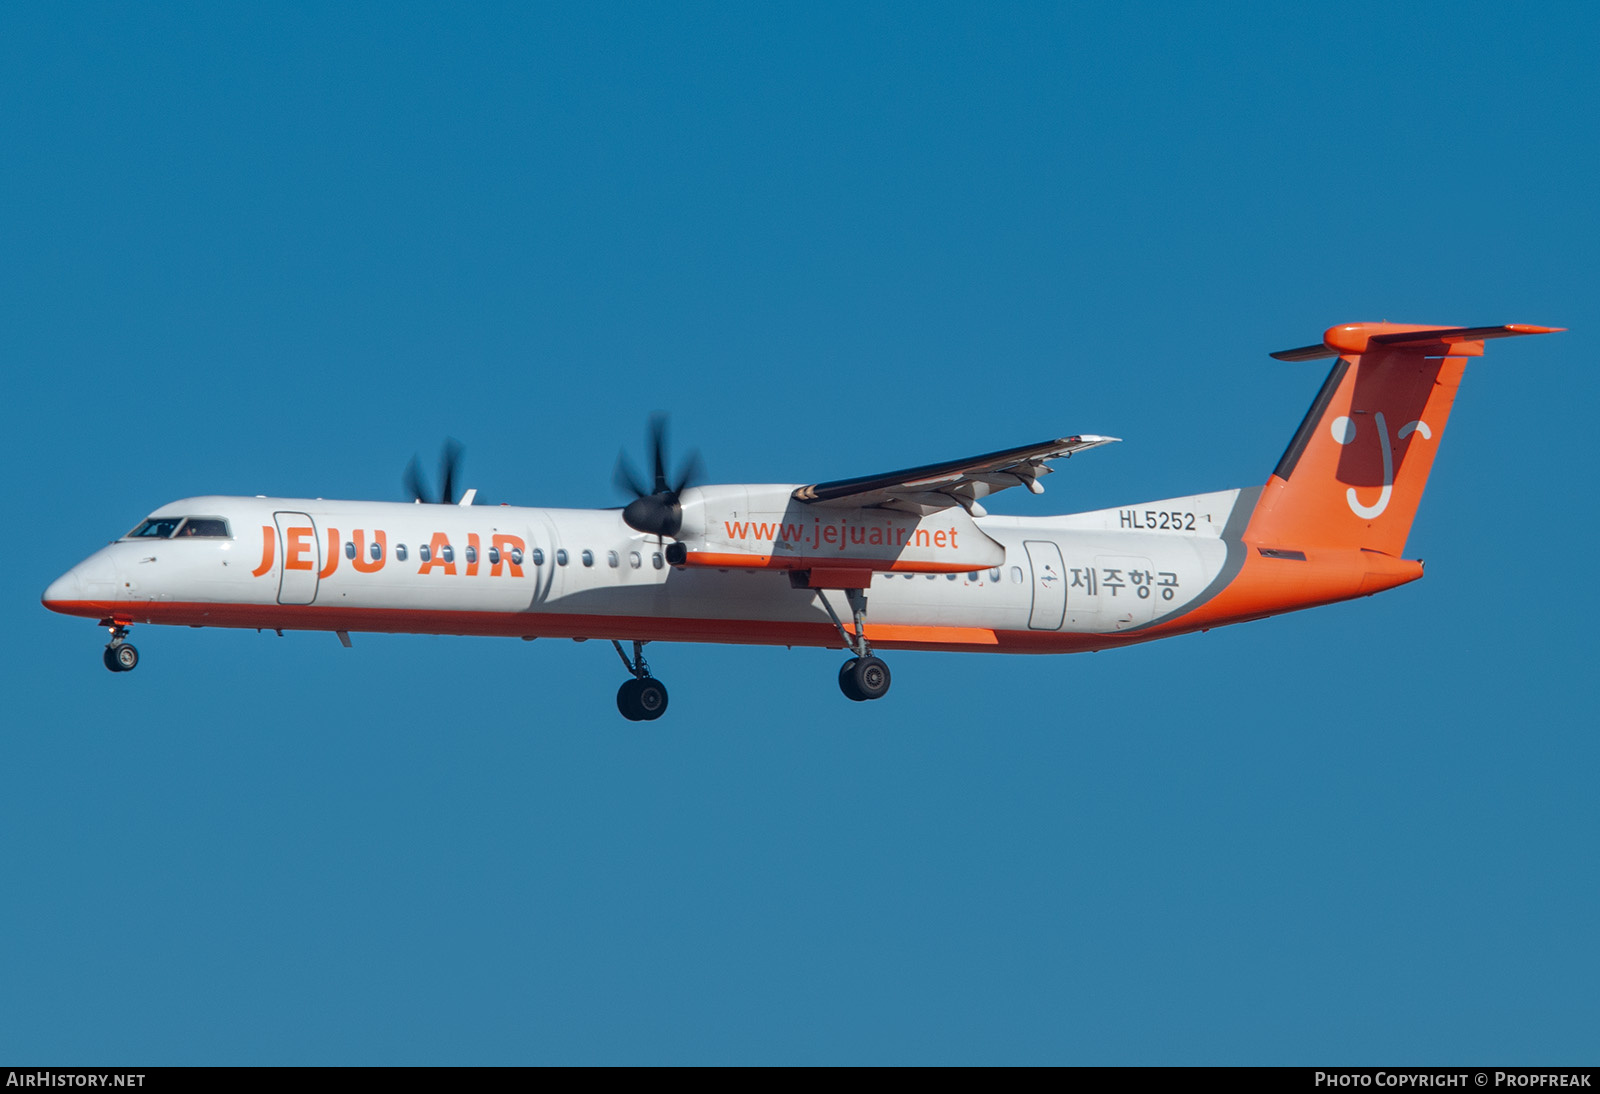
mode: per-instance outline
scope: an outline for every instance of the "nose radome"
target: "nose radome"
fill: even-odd
[[[46,608],[64,614],[90,616],[102,615],[118,600],[119,574],[114,547],[101,550],[81,561],[54,581],[45,591],[41,599]]]
[[[41,598],[43,604],[46,608],[56,611],[65,611],[67,604],[86,600],[83,580],[76,567],[59,577],[47,587]]]

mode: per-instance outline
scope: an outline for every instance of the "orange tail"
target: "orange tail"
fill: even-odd
[[[1262,548],[1294,550],[1306,547],[1364,549],[1398,558],[1402,552],[1469,356],[1482,356],[1485,339],[1552,332],[1562,328],[1515,325],[1469,328],[1450,328],[1382,323],[1358,323],[1329,328],[1322,344],[1273,354],[1279,360],[1339,358],[1263,491],[1245,533],[1244,541]]]

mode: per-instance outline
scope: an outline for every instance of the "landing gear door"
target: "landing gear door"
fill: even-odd
[[[1050,541],[1025,541],[1024,545],[1028,556],[1032,572],[1032,609],[1029,622],[1030,629],[1059,630],[1063,622],[1066,605],[1066,583],[1062,555],[1057,544]]]
[[[288,605],[308,605],[315,600],[318,584],[318,576],[322,565],[320,540],[313,519],[308,514],[293,512],[275,512],[274,518],[278,531],[281,574],[278,603]]]

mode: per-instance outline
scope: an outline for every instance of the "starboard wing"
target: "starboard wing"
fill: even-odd
[[[1077,452],[1115,442],[1120,438],[1092,435],[1079,435],[945,462],[878,474],[799,487],[791,495],[796,502],[833,507],[874,507],[900,510],[925,515],[959,505],[975,516],[985,515],[978,499],[1015,485],[1025,485],[1032,493],[1043,493],[1039,479],[1052,471],[1047,461],[1069,457]]]

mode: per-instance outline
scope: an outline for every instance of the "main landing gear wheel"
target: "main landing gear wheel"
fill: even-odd
[[[628,680],[618,689],[617,704],[620,713],[630,721],[653,721],[664,713],[668,704],[668,694],[663,684],[655,678],[647,678]]]
[[[882,698],[890,688],[891,675],[885,662],[874,656],[850,658],[841,668],[839,675],[839,686],[844,695],[853,701],[868,701]]]
[[[651,676],[642,652],[644,641],[633,641],[633,658],[627,655],[619,641],[613,640],[612,644],[633,678],[625,682],[617,692],[617,705],[619,712],[629,721],[652,721],[662,716],[668,705],[668,692],[660,681]]]

